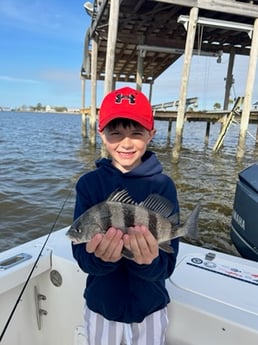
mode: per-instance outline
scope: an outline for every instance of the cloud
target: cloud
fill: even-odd
[[[80,80],[80,78],[79,67],[77,70],[69,69],[53,69],[43,70],[39,71],[40,80],[41,79],[50,82],[55,82],[68,83]]]
[[[31,79],[21,78],[14,77],[10,76],[6,76],[0,75],[0,80],[8,82],[19,83],[25,83],[36,84],[40,83],[40,81]]]
[[[0,4],[0,8],[1,20],[5,21],[6,24],[9,20],[9,25],[18,27],[25,24],[25,28],[27,28],[29,24],[36,23],[36,21],[38,21],[40,14],[40,9],[38,8],[37,1],[31,2],[25,1],[21,1],[15,2],[11,0],[1,0]]]
[[[81,83],[79,70],[67,69],[48,69],[44,70],[40,70],[38,73],[37,78],[40,79],[45,88],[47,93],[50,92],[57,97],[60,95],[64,96],[65,95],[73,93],[80,95],[81,89]]]
[[[35,34],[39,33],[52,38],[53,36],[76,41],[82,37],[84,33],[84,26],[85,22],[78,17],[86,17],[82,6],[81,10],[68,2],[63,7],[61,1],[51,0],[40,1],[38,0],[30,1],[32,0],[0,0],[0,13],[1,21],[0,26],[10,27],[13,31],[14,28],[24,31],[30,32]]]

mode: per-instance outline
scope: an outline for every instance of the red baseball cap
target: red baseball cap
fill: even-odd
[[[154,126],[154,121],[152,108],[147,98],[141,91],[128,87],[124,87],[119,89],[118,89],[111,92],[105,96],[100,107],[99,116],[99,131],[102,131],[109,122],[117,118],[125,118],[133,120],[140,124],[148,130],[152,130]]]

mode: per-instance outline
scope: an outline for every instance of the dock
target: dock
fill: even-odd
[[[231,111],[227,110],[223,110],[195,111],[190,110],[185,112],[184,117],[184,121],[191,122],[206,122],[205,143],[207,145],[209,140],[210,130],[210,124],[221,123],[221,129],[217,140],[213,148],[213,152],[218,152],[222,146],[224,140],[227,132],[231,124],[238,122],[240,127],[242,114],[242,110],[239,109],[240,103],[242,104],[244,98],[239,97],[236,101]],[[160,121],[168,121],[167,142],[170,142],[172,128],[172,124],[177,122],[178,114],[177,110],[170,110],[165,106],[164,108],[163,103],[159,105],[154,105],[153,108],[154,115],[154,119]],[[257,125],[256,138],[256,144],[258,144],[258,110],[254,110],[250,112],[249,119],[249,123]],[[84,128],[86,131],[86,117],[91,117],[91,108],[89,107],[80,110],[84,117]],[[98,114],[98,109],[96,109]]]
[[[152,90],[156,80],[168,67],[172,65],[182,56],[183,60],[181,83],[179,87],[179,102],[175,112],[167,110],[163,113],[156,108],[155,118],[171,122],[176,121],[176,127],[172,158],[178,160],[181,146],[185,121],[207,121],[207,128],[211,122],[220,121],[219,117],[225,119],[228,115],[222,112],[188,112],[186,105],[188,86],[191,69],[191,60],[193,55],[200,55],[214,57],[217,63],[221,63],[223,53],[228,54],[229,58],[226,78],[219,87],[225,88],[223,109],[230,111],[230,91],[234,81],[234,58],[238,55],[244,55],[249,57],[247,74],[245,84],[244,101],[240,117],[239,138],[236,156],[240,159],[244,156],[245,146],[245,140],[249,123],[256,123],[257,119],[256,115],[251,113],[252,99],[258,58],[258,5],[256,1],[215,0],[211,2],[204,0],[195,1],[179,0],[95,0],[85,3],[86,14],[91,16],[91,24],[85,34],[83,62],[81,68],[82,92],[82,108],[85,109],[85,95],[90,94],[91,113],[90,120],[90,143],[95,144],[97,113],[97,84],[98,80],[104,80],[103,96],[115,88],[118,81],[128,84],[134,83],[136,89],[142,90],[142,84],[147,84],[149,88],[149,98],[151,102]],[[85,113],[82,114],[82,134],[85,135]],[[90,93],[85,86],[85,80],[90,80]]]
[[[228,116],[231,112],[227,110],[221,111],[211,111],[213,110],[205,111],[200,111],[196,110],[198,111],[189,111],[185,112],[185,116],[184,117],[185,121],[192,122],[208,122],[213,123],[220,122],[222,123],[224,118]],[[154,117],[156,120],[163,121],[176,121],[177,119],[177,111],[171,111],[167,110],[165,111],[159,110],[154,113]],[[249,123],[256,124],[258,124],[258,111],[251,111],[250,114]],[[239,120],[241,119],[242,113],[241,111],[239,114]]]
[[[223,110],[217,111],[213,110],[203,111],[195,110],[197,111],[186,111],[184,119],[189,122],[211,122],[209,123],[223,122],[223,118],[227,117],[231,112],[228,110]],[[154,112],[154,119],[161,121],[168,121],[177,122],[177,110],[158,110]],[[258,124],[258,111],[251,111],[250,115],[250,119],[249,123]],[[87,107],[80,110],[81,114],[84,114],[89,117],[91,116],[91,108]],[[239,117],[241,118],[243,112],[239,112]],[[98,108],[97,111],[98,113]]]

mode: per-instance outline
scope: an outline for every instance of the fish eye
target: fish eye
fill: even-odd
[[[82,230],[79,226],[77,229],[76,227],[76,232],[79,233],[83,232],[82,231]]]

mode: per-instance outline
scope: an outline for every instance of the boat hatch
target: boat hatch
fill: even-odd
[[[9,258],[5,259],[1,261],[0,262],[0,270],[5,270],[17,265],[32,258],[32,256],[26,253],[22,253],[18,254]]]

